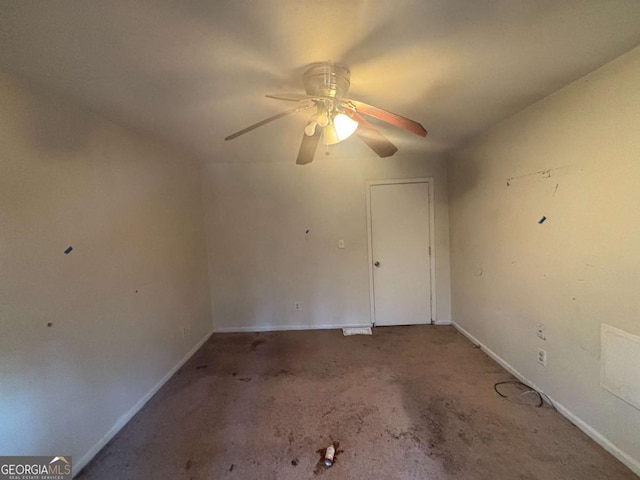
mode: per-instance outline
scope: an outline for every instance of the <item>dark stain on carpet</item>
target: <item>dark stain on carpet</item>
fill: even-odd
[[[257,350],[258,347],[263,344],[266,343],[266,340],[262,339],[257,339],[251,343],[251,351],[253,351]]]

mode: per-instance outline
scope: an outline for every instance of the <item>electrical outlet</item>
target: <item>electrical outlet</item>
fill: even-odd
[[[537,362],[543,366],[547,366],[547,353],[544,349],[538,348],[537,351]]]
[[[294,308],[296,311],[301,310],[301,304],[299,302],[295,302],[297,303],[294,303]]]
[[[537,337],[538,337],[543,340],[546,340],[546,328],[544,324],[542,323],[538,323],[537,332]]]

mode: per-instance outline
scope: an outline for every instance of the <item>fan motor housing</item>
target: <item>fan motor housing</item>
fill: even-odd
[[[350,84],[350,70],[346,65],[330,62],[322,62],[314,65],[305,72],[303,77],[305,90],[308,95],[331,97],[335,97],[339,98],[347,94]]]

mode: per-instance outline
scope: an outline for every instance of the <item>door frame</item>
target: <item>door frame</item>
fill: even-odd
[[[435,275],[435,226],[434,181],[434,177],[423,177],[421,178],[391,179],[381,180],[369,180],[365,181],[368,249],[370,311],[371,325],[375,326],[375,295],[373,263],[373,250],[371,204],[371,187],[379,185],[409,184],[418,183],[427,183],[429,187],[429,238],[430,282],[431,286],[430,299],[430,312],[431,324],[435,323],[436,314]]]

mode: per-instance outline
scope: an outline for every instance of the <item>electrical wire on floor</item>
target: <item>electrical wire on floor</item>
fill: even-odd
[[[552,401],[547,395],[520,381],[516,380],[511,380],[494,383],[494,389],[499,396],[513,403],[531,406],[538,408],[544,407],[545,402],[555,409]],[[512,385],[525,390],[521,390],[512,394],[506,393],[504,388],[500,388],[506,385]],[[532,395],[535,400],[527,400],[531,398]]]

